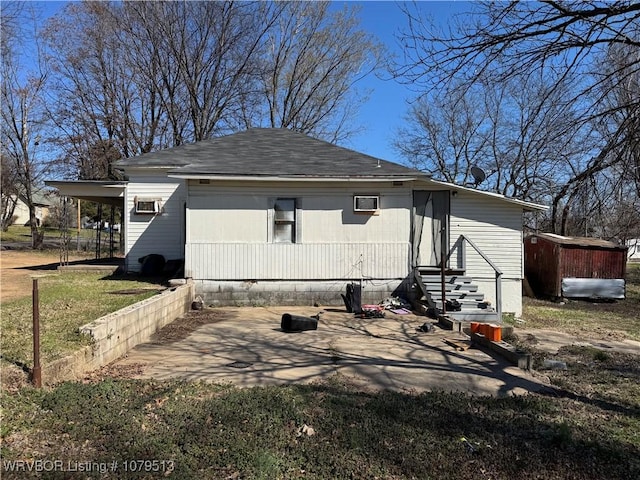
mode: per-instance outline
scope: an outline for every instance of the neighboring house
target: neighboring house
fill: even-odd
[[[337,304],[347,282],[362,282],[364,302],[377,302],[392,294],[411,294],[415,267],[421,267],[425,285],[440,281],[437,266],[442,253],[452,251],[447,263],[451,291],[460,290],[475,304],[486,299],[506,312],[521,315],[521,283],[523,276],[522,212],[543,209],[547,207],[434,180],[418,171],[284,129],[252,129],[243,132],[122,160],[115,165],[124,171],[127,182],[47,182],[63,195],[125,206],[124,224],[126,267],[128,271],[140,271],[139,259],[149,254],[161,254],[167,259],[185,259],[185,275],[194,279],[197,292],[208,302],[222,304],[293,304]],[[472,243],[458,241],[462,234]]]
[[[33,196],[36,217],[39,227],[45,221],[49,214],[49,210],[52,205],[52,201],[48,198],[48,194],[41,192],[35,192]],[[13,196],[13,198],[16,202],[14,213],[14,219],[12,224],[19,225],[28,225],[30,219],[29,210],[26,199],[23,195]]]
[[[628,260],[633,261],[640,261],[640,238],[633,239],[627,240],[626,244],[628,248],[627,256]]]

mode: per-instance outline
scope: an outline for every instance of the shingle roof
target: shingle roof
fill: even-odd
[[[387,177],[426,176],[424,173],[320,140],[286,129],[255,128],[226,136],[198,142],[122,160],[116,163],[121,167],[174,167],[170,173],[184,175],[261,176],[342,177]]]

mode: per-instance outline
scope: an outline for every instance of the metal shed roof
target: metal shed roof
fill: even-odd
[[[627,247],[606,240],[588,237],[571,237],[550,233],[540,233],[532,235],[533,236],[540,237],[561,245],[567,245],[587,247],[595,247],[625,250]]]

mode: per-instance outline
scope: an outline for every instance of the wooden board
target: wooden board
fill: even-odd
[[[443,341],[448,344],[454,347],[458,351],[465,351],[471,347],[471,345],[470,341],[466,340],[461,340],[445,338],[444,337]]]

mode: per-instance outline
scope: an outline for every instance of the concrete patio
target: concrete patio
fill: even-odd
[[[459,351],[444,342],[444,338],[464,338],[458,334],[438,328],[432,333],[420,333],[415,329],[430,319],[421,316],[386,313],[385,319],[358,319],[342,310],[327,308],[321,316],[318,330],[285,334],[280,328],[281,314],[313,315],[324,309],[311,307],[244,307],[208,309],[201,313],[218,312],[224,320],[202,326],[189,334],[187,338],[171,343],[154,341],[136,346],[119,364],[145,364],[143,378],[197,380],[235,384],[243,387],[278,384],[314,382],[339,374],[363,389],[383,389],[412,392],[435,390],[457,391],[480,395],[517,395],[541,389],[545,386],[529,373],[510,365],[501,358],[475,348]]]

